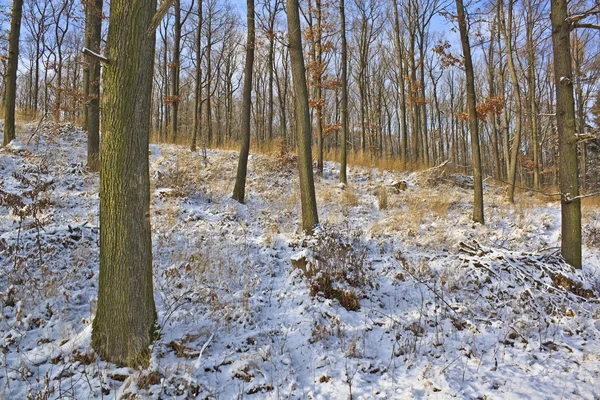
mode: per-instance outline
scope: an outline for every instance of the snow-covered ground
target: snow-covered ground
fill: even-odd
[[[147,370],[122,369],[98,359],[90,346],[91,324],[95,309],[99,262],[98,191],[99,177],[85,171],[85,134],[71,126],[44,126],[26,143],[36,126],[30,126],[18,143],[0,151],[0,399],[95,398],[142,398],[369,399],[442,398],[495,399],[600,398],[600,307],[596,299],[600,289],[600,210],[584,209],[585,240],[583,272],[574,272],[557,256],[560,237],[559,206],[522,193],[517,205],[510,205],[502,198],[502,187],[486,186],[486,226],[471,223],[471,191],[452,183],[457,178],[437,170],[410,174],[349,167],[349,187],[338,185],[338,164],[326,162],[324,177],[315,179],[322,230],[315,238],[304,238],[299,231],[300,215],[297,174],[293,164],[281,165],[276,158],[251,154],[245,206],[230,199],[237,162],[237,152],[207,151],[207,159],[180,146],[151,145],[152,207],[155,294],[161,338],[153,345],[151,365]],[[396,190],[394,183],[407,182],[407,190]]]

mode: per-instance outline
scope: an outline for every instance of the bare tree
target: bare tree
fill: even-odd
[[[457,14],[463,52],[466,76],[467,100],[469,119],[469,126],[471,137],[471,147],[473,164],[474,194],[473,220],[482,224],[484,223],[483,194],[481,164],[480,145],[477,116],[475,83],[471,51],[468,34],[467,19],[466,19],[464,6],[462,0],[456,0]]]
[[[191,150],[192,152],[196,151],[197,139],[201,132],[202,102],[202,37],[203,15],[203,0],[198,0],[197,12],[198,16],[197,29],[196,27],[195,56],[196,68],[194,88],[194,106],[193,129],[191,144]]]
[[[287,0],[287,11],[288,31],[295,102],[295,112],[299,146],[298,147],[298,165],[299,169],[302,215],[302,229],[310,234],[319,223],[314,185],[312,165],[311,127],[308,100],[308,92],[306,82],[306,71],[304,63],[301,35],[298,0]]]
[[[242,146],[240,151],[235,186],[233,192],[233,198],[239,202],[244,204],[245,194],[245,185],[250,144],[250,129],[252,80],[254,59],[255,41],[255,25],[254,0],[247,0],[247,20],[248,28],[246,52],[246,59],[244,73],[243,101],[242,110]]]
[[[344,0],[340,0],[340,4],[339,8],[340,12],[341,51],[341,88],[342,92],[341,103],[342,130],[341,149],[340,176],[340,182],[346,184],[347,182],[347,146],[349,125],[348,116],[348,95],[347,50],[346,31],[345,8]]]

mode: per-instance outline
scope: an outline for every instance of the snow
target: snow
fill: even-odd
[[[557,255],[560,242],[560,212],[558,203],[545,203],[533,195],[521,194],[516,206],[505,202],[501,188],[490,184],[485,186],[486,226],[470,222],[472,195],[467,179],[435,170],[408,174],[349,166],[349,185],[339,185],[338,163],[325,162],[324,177],[315,177],[321,229],[316,238],[305,238],[300,231],[299,188],[294,164],[280,166],[273,157],[250,155],[246,206],[231,200],[237,153],[209,150],[207,159],[174,144],[150,146],[155,300],[160,330],[148,369],[120,368],[97,358],[89,344],[96,301],[99,258],[98,175],[85,171],[85,134],[73,126],[44,125],[29,144],[0,148],[0,190],[18,195],[29,188],[11,174],[18,171],[36,182],[54,181],[54,186],[40,193],[38,200],[48,200],[37,218],[41,225],[39,236],[32,215],[20,220],[5,203],[0,209],[0,398],[164,398],[348,399],[350,392],[353,399],[445,398],[598,398],[600,394],[600,308],[596,299],[600,289],[599,210],[584,208],[585,240],[583,271],[572,271]],[[348,274],[332,284],[333,289],[356,293],[361,309],[352,312],[322,294],[310,295],[320,269],[354,265],[362,266],[357,279]],[[383,187],[387,194],[387,208],[379,210],[377,197]],[[405,181],[408,190],[395,190],[395,183]],[[310,279],[306,271],[317,271]]]

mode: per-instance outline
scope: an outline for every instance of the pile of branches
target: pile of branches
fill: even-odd
[[[558,255],[551,253],[544,254],[534,253],[513,252],[506,250],[485,247],[474,241],[469,243],[463,242],[459,243],[460,258],[465,272],[464,288],[471,289],[480,294],[487,304],[490,310],[499,309],[509,306],[515,311],[528,312],[534,311],[539,314],[555,316],[593,315],[599,311],[598,290],[600,286],[597,277],[586,277],[582,271],[574,269]]]

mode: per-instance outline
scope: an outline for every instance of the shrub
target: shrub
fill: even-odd
[[[293,246],[305,249],[292,257],[292,265],[302,271],[312,296],[321,295],[326,298],[338,300],[342,306],[349,310],[356,311],[360,309],[359,299],[363,296],[363,289],[369,285],[365,270],[367,263],[367,248],[361,241],[359,232],[347,236],[336,230],[324,230],[311,237],[306,238]]]

